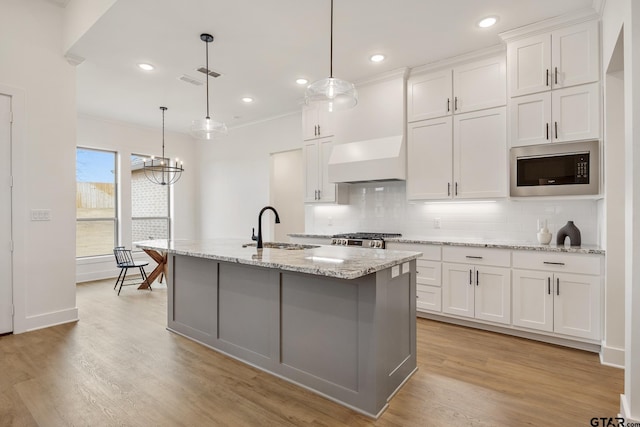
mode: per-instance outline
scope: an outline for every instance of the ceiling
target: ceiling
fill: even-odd
[[[223,75],[209,80],[212,118],[226,122],[230,128],[299,110],[304,98],[304,87],[295,83],[296,78],[303,77],[311,82],[329,76],[329,42],[330,0],[121,0],[116,2],[68,52],[86,59],[77,68],[78,113],[153,127],[161,126],[160,105],[167,106],[166,121],[167,129],[188,133],[191,120],[204,118],[206,110],[205,88],[180,81],[178,77],[186,75],[204,82],[205,75],[194,70],[205,65],[205,44],[198,36],[205,31],[216,39],[209,46],[209,67]],[[468,52],[501,44],[498,33],[576,10],[592,6],[592,0],[334,0],[334,76],[355,82],[395,69],[418,66]],[[490,29],[480,29],[475,23],[489,15],[498,15],[498,23]],[[373,53],[383,53],[387,58],[381,63],[371,63],[368,58]],[[152,63],[157,68],[149,73],[141,70],[135,65],[142,62]],[[240,99],[246,95],[255,99],[248,105]]]

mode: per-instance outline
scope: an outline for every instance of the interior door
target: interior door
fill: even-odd
[[[13,331],[13,318],[12,309],[13,305],[12,288],[12,256],[10,246],[11,240],[11,188],[10,184],[11,174],[11,124],[9,119],[11,110],[11,100],[9,96],[0,94],[0,170],[2,174],[0,189],[0,284],[0,334]]]

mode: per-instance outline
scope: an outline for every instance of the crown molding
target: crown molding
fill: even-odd
[[[520,39],[552,31],[570,25],[596,20],[598,20],[600,16],[593,7],[588,7],[578,11],[562,15],[527,25],[511,30],[500,33],[499,34],[503,41],[507,43]],[[599,0],[594,0],[594,4]]]
[[[491,46],[491,47],[466,53],[453,57],[447,58],[423,65],[417,67],[411,68],[410,75],[423,74],[421,73],[434,71],[440,69],[453,67],[462,63],[486,58],[503,54],[506,52],[506,46],[502,44]]]
[[[409,67],[404,67],[402,68],[396,69],[367,78],[355,82],[356,86],[364,86],[378,83],[399,78],[406,79],[409,73]]]

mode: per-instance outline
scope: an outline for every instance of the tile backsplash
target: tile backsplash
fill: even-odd
[[[417,237],[455,239],[471,238],[536,243],[537,219],[546,220],[555,242],[556,231],[571,219],[580,230],[583,245],[599,245],[599,240],[597,200],[512,200],[498,199],[494,201],[406,201],[406,182],[386,182],[380,183],[353,184],[349,186],[349,205],[305,205],[305,232],[312,234],[332,234],[357,231],[402,233],[405,237]]]

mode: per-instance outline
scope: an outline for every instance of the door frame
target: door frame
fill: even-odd
[[[11,129],[11,157],[10,162],[11,174],[13,182],[11,194],[11,233],[13,245],[12,260],[12,301],[14,309],[13,318],[13,334],[26,332],[25,282],[26,283],[27,260],[25,255],[27,222],[25,172],[26,168],[25,161],[26,156],[25,147],[26,98],[24,90],[6,85],[0,84],[0,93],[7,96],[11,97],[11,110],[13,114],[13,119]]]

